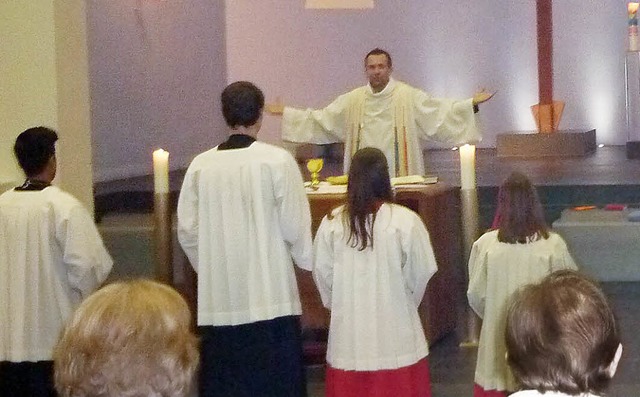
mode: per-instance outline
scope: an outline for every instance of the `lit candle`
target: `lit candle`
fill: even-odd
[[[475,149],[476,149],[474,145],[465,144],[459,148],[460,158],[461,182],[461,189],[476,189],[475,161]]]
[[[153,159],[154,181],[154,193],[169,193],[169,182],[168,161],[169,153],[163,149],[159,149],[153,152]]]

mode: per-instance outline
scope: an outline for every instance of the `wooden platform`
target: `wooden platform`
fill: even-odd
[[[499,157],[515,157],[526,158],[549,157],[562,157],[585,156],[594,152],[597,148],[596,139],[596,132],[594,128],[590,130],[563,130],[552,133],[539,133],[535,131],[517,132],[498,134],[497,139],[497,153]]]

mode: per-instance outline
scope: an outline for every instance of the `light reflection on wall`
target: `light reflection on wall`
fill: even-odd
[[[514,93],[512,101],[513,105],[512,111],[514,115],[513,120],[517,131],[532,131],[536,129],[535,122],[531,112],[530,107],[538,102],[537,93],[537,89],[532,89],[532,84],[521,82],[520,85],[516,85],[514,89]]]
[[[599,90],[590,94],[586,93],[585,97],[590,98],[586,108],[590,109],[584,117],[591,122],[590,128],[596,128],[597,141],[607,144],[615,143],[619,143],[621,137],[626,136],[626,132],[619,132],[615,137],[613,129],[616,99],[611,97],[611,89],[607,90]]]

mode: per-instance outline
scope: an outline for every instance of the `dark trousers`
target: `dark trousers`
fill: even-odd
[[[0,397],[55,397],[56,395],[53,385],[53,361],[25,362],[12,362],[4,361],[0,363]]]
[[[201,356],[199,382],[199,397],[307,397],[302,348],[302,341],[299,316],[288,316],[270,320],[235,326],[203,326],[198,328],[201,339]]]

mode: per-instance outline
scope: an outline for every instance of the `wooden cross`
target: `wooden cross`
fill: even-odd
[[[545,133],[549,133],[553,132],[557,129],[564,105],[563,101],[553,101],[553,41],[552,0],[536,0],[537,27],[538,74],[539,100],[539,104],[532,106],[532,110],[539,132]]]

